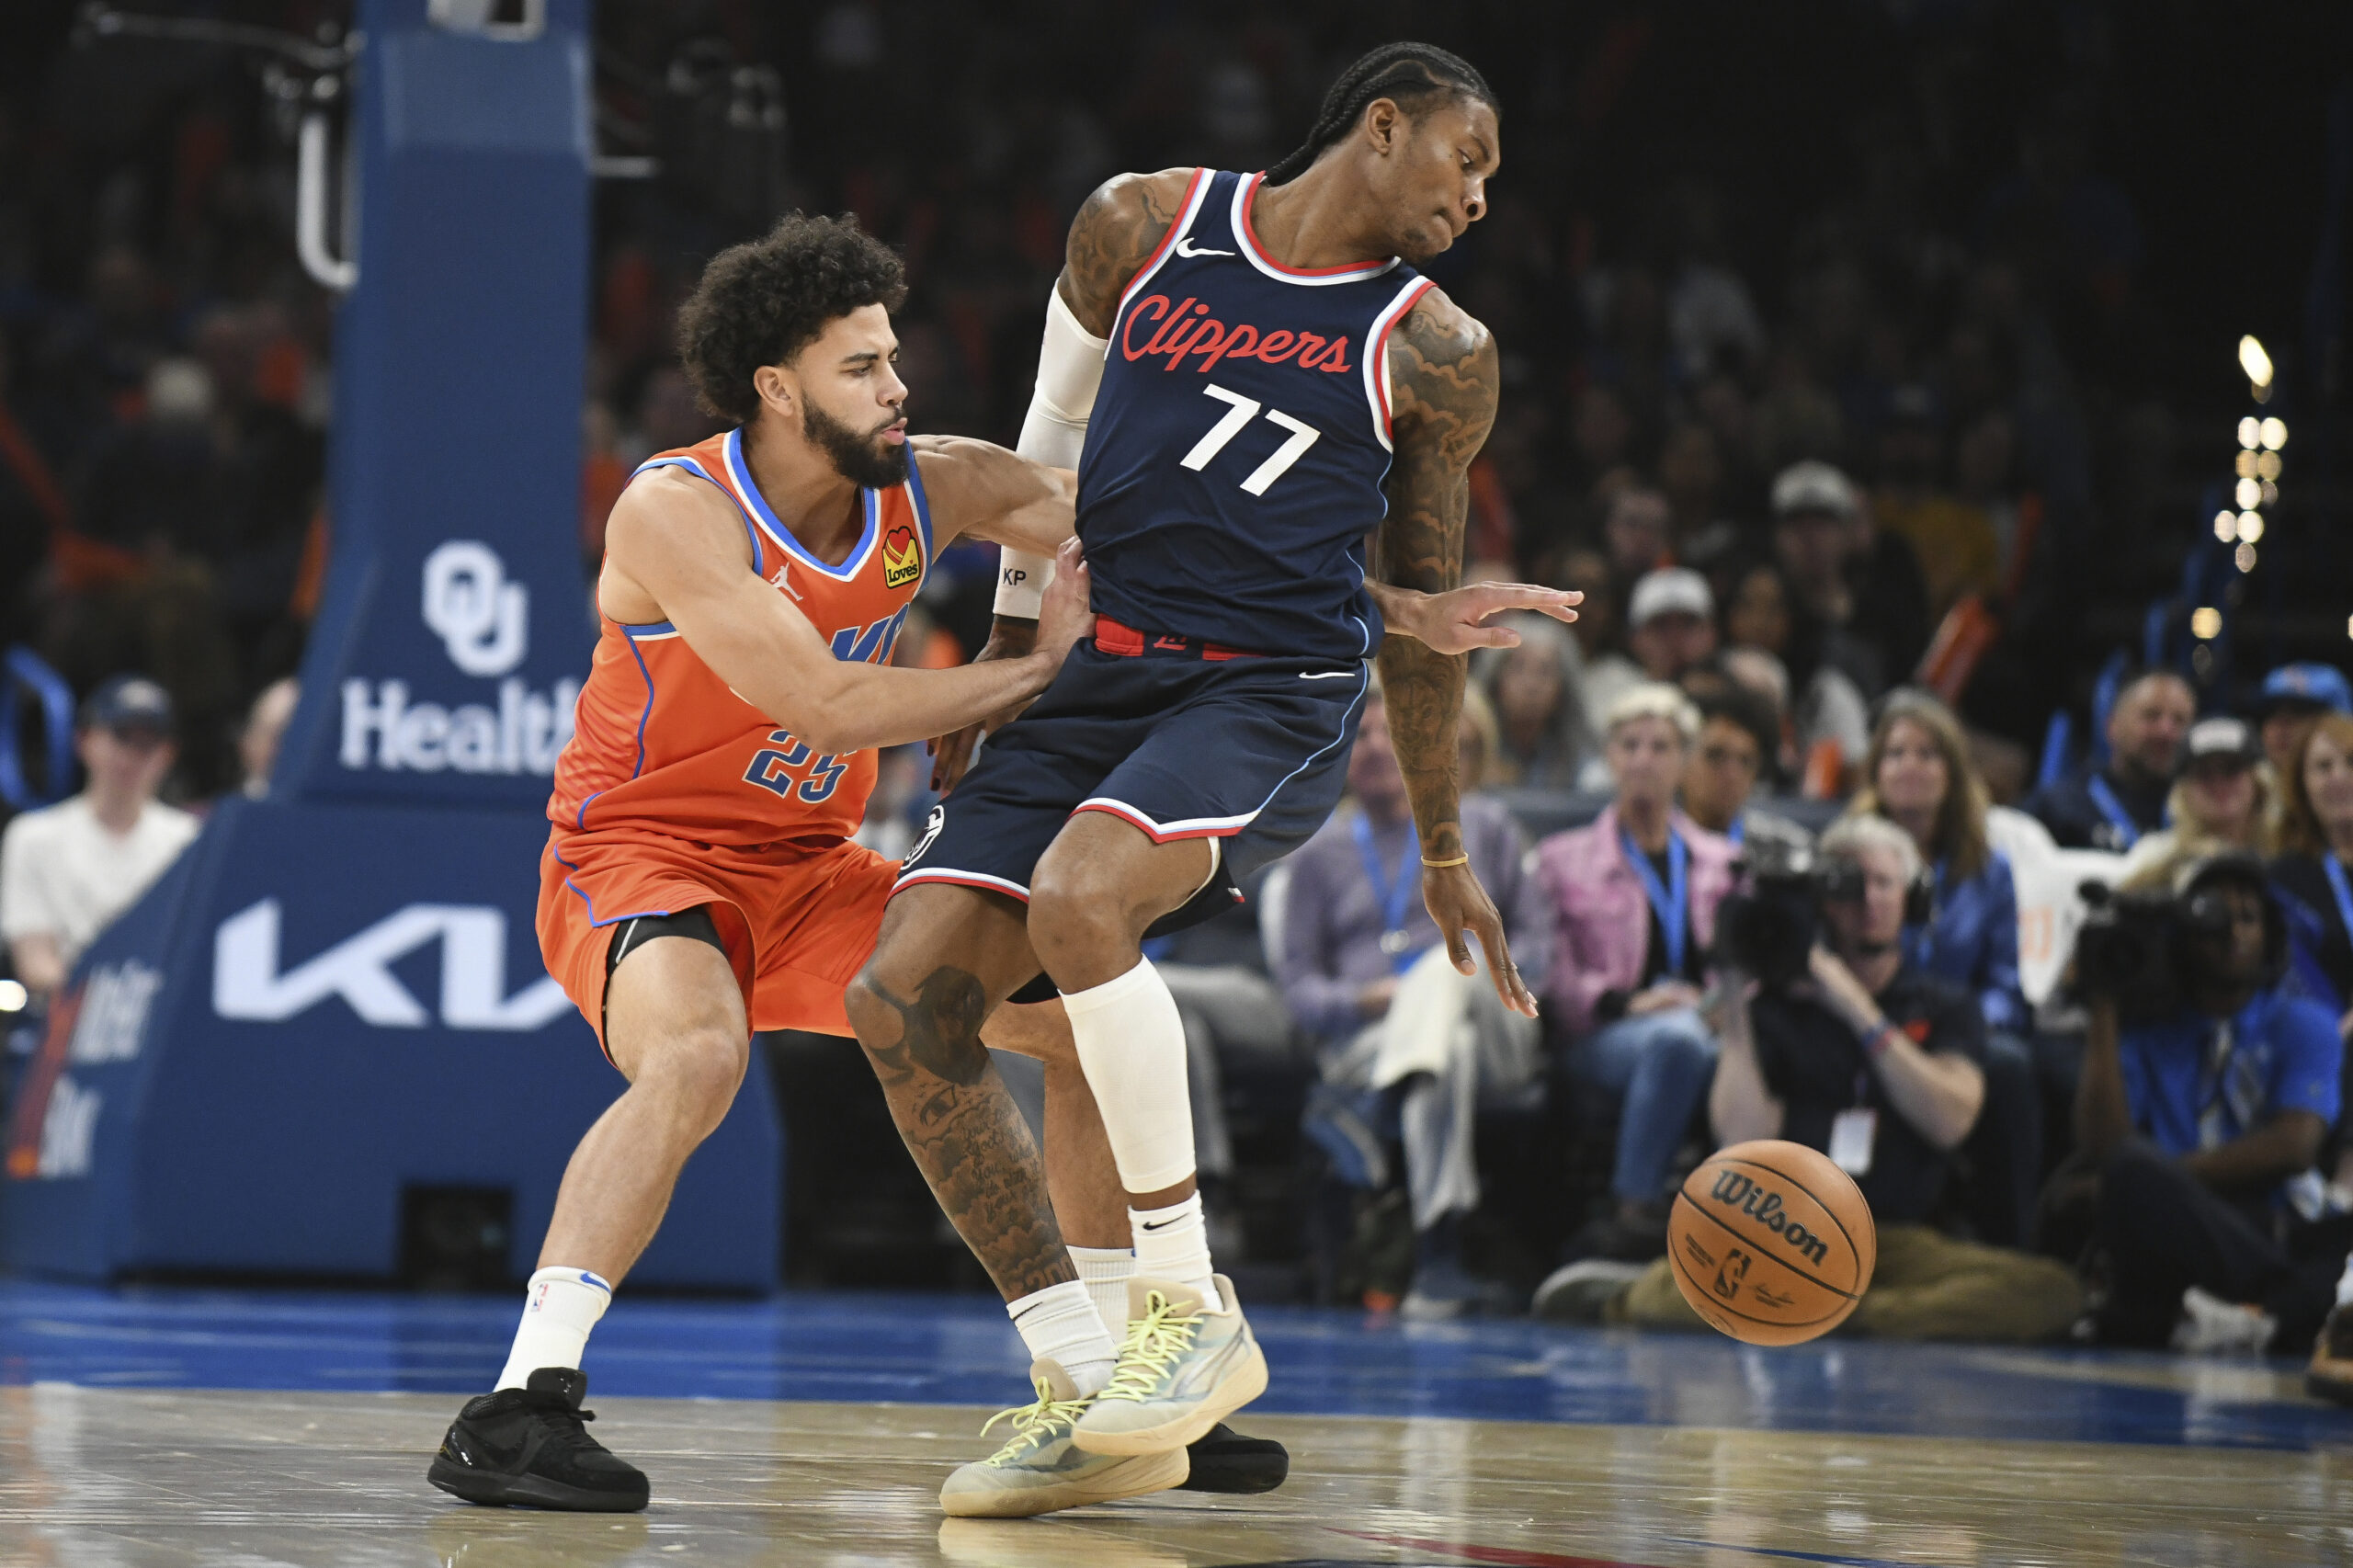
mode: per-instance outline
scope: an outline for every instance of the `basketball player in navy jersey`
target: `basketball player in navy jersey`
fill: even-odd
[[[1496,409],[1497,358],[1491,336],[1410,265],[1445,250],[1479,217],[1500,154],[1496,97],[1474,68],[1443,50],[1401,42],[1367,54],[1331,87],[1308,143],[1264,176],[1186,168],[1114,178],[1081,210],[1052,298],[1023,456],[1080,471],[1077,526],[1093,577],[1097,625],[1042,698],[993,736],[905,861],[873,958],[847,995],[849,1017],[881,1075],[900,1130],[952,1221],[998,1284],[1031,1354],[1037,1395],[997,1455],[958,1471],[942,1494],[949,1513],[1029,1513],[1172,1485],[1169,1459],[1265,1389],[1267,1369],[1227,1278],[1213,1273],[1195,1181],[1181,1021],[1141,941],[1230,906],[1236,879],[1304,842],[1334,809],[1376,655],[1422,846],[1424,897],[1460,970],[1474,972],[1470,931],[1506,1006],[1533,1015],[1493,904],[1468,867],[1458,817],[1456,756],[1463,661],[1384,632],[1366,583],[1365,537],[1378,528],[1378,574],[1392,585],[1443,591],[1459,578],[1470,467]],[[1134,1252],[1124,1341],[1114,1352],[1065,1248],[1026,1136],[976,1147],[970,1128],[1019,1122],[962,1114],[962,1101],[1004,1094],[980,1043],[981,1022],[1042,971],[1066,1005],[1075,1052],[1124,1188]],[[1006,578],[1041,586],[1041,563],[1012,561]]]

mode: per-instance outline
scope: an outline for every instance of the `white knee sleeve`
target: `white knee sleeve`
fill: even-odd
[[[1095,1099],[1125,1190],[1137,1195],[1159,1192],[1194,1175],[1196,1166],[1183,1021],[1166,984],[1147,959],[1124,974],[1099,986],[1063,994],[1080,1062]]]

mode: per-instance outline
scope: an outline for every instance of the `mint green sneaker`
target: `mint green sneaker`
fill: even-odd
[[[1137,1278],[1130,1281],[1130,1319],[1118,1366],[1109,1383],[1077,1417],[1073,1437],[1079,1447],[1096,1454],[1142,1455],[1180,1450],[1266,1391],[1267,1366],[1241,1311],[1230,1278],[1215,1276],[1224,1310],[1208,1312],[1199,1291],[1174,1282]]]
[[[982,1428],[983,1435],[1002,1422],[1012,1422],[1014,1437],[989,1459],[959,1467],[941,1489],[940,1504],[944,1513],[956,1517],[1020,1517],[1172,1489],[1187,1481],[1190,1466],[1183,1448],[1135,1457],[1113,1457],[1081,1450],[1071,1442],[1074,1426],[1094,1401],[1078,1395],[1066,1372],[1053,1360],[1040,1358],[1029,1369],[1037,1402],[998,1413]]]

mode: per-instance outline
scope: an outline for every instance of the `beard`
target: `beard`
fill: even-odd
[[[861,430],[832,417],[805,398],[802,403],[805,437],[822,449],[840,475],[865,489],[889,489],[905,482],[908,471],[908,449],[904,444],[881,442],[879,429]]]

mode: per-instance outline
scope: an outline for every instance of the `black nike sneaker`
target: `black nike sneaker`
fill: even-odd
[[[1288,1450],[1277,1440],[1244,1437],[1222,1422],[1187,1448],[1191,1472],[1178,1489],[1229,1494],[1254,1494],[1279,1489],[1288,1476]]]
[[[574,1369],[544,1368],[532,1371],[526,1390],[504,1389],[471,1400],[449,1428],[427,1473],[434,1486],[470,1502],[578,1511],[634,1512],[648,1506],[647,1477],[589,1437],[583,1426],[594,1414],[580,1408],[586,1386],[585,1375]]]

